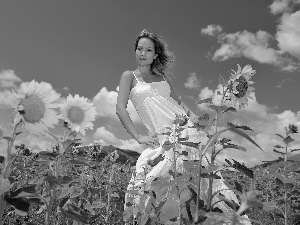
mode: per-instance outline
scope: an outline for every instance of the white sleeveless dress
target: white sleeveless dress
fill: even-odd
[[[142,121],[148,130],[149,134],[158,134],[160,146],[155,149],[147,148],[141,154],[136,164],[136,169],[127,188],[128,192],[125,196],[124,215],[124,221],[128,220],[132,214],[140,225],[145,224],[178,224],[174,218],[179,216],[179,207],[178,202],[180,202],[180,213],[182,217],[188,220],[189,214],[185,204],[193,196],[187,184],[180,184],[179,188],[181,193],[180,200],[176,197],[171,189],[165,190],[163,186],[153,194],[153,188],[151,184],[156,178],[163,178],[172,180],[172,175],[169,171],[173,169],[173,164],[174,150],[172,149],[167,151],[161,147],[166,140],[169,140],[169,136],[159,134],[167,131],[164,127],[171,127],[176,115],[186,115],[184,109],[170,96],[171,92],[170,87],[167,81],[147,83],[138,80],[133,72],[134,76],[137,81],[136,86],[132,88],[129,96]],[[181,154],[177,155],[176,167],[178,173],[184,173],[182,164],[184,160],[195,160],[199,159],[199,153],[197,149],[183,145],[178,145],[176,150],[178,154],[183,151],[188,152],[188,154]],[[188,141],[199,142],[204,135],[198,132],[193,128],[188,128],[183,132],[190,137]],[[231,217],[234,212],[225,202],[218,202],[215,206],[222,210],[227,217]],[[208,178],[202,178],[201,183],[201,191],[200,198],[205,199],[207,195],[208,183]],[[213,193],[218,190],[229,188],[224,184],[223,178],[214,180],[213,187]],[[235,194],[231,191],[220,191],[225,197],[232,200],[237,203],[239,202]],[[243,224],[251,224],[246,215]],[[203,159],[202,165],[206,167],[209,163]],[[213,197],[212,204],[220,199]],[[188,125],[193,125],[189,120]]]

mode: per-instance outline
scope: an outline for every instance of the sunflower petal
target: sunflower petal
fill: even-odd
[[[39,83],[34,80],[30,82],[22,83],[18,91],[13,91],[15,96],[13,107],[16,113],[15,122],[21,122],[22,128],[34,134],[39,135],[44,135],[46,130],[47,132],[49,127],[54,128],[53,124],[57,124],[60,117],[52,108],[56,108],[60,106],[52,101],[58,100],[59,95],[53,90],[51,84],[44,82]],[[22,114],[18,112],[22,110]]]

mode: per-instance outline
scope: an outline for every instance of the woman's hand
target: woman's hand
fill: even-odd
[[[157,135],[155,134],[156,135],[146,136],[142,136],[140,135],[137,139],[138,143],[141,144],[145,144],[150,147],[153,148],[155,148],[159,146],[160,145]]]

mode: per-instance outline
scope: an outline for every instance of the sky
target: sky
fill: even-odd
[[[195,104],[195,100],[211,97],[219,88],[219,76],[229,79],[231,69],[237,70],[237,63],[243,67],[249,63],[256,72],[252,79],[255,90],[249,106],[235,114],[227,114],[220,123],[220,129],[230,122],[251,127],[255,131],[248,133],[268,154],[264,153],[249,142],[232,134],[227,134],[234,142],[247,148],[247,152],[231,149],[223,152],[218,158],[219,162],[233,158],[249,166],[253,166],[278,157],[273,151],[273,146],[281,143],[276,133],[284,134],[284,127],[291,123],[299,125],[300,107],[299,101],[300,65],[300,0],[294,0],[219,0],[201,1],[197,0],[181,1],[177,0],[151,1],[129,0],[125,1],[97,0],[81,1],[77,0],[25,1],[10,0],[0,2],[0,123],[8,136],[11,131],[10,123],[13,111],[9,104],[13,89],[17,90],[23,82],[29,82],[33,80],[48,82],[63,97],[77,94],[91,100],[97,109],[97,114],[93,130],[88,130],[86,136],[80,136],[84,145],[97,141],[104,145],[113,145],[117,147],[141,152],[143,148],[126,131],[121,124],[115,112],[118,85],[121,74],[127,70],[135,70],[137,66],[134,45],[136,36],[144,29],[162,36],[176,57],[175,77],[171,81],[176,92],[183,102],[198,115],[208,112],[212,115],[207,106]],[[23,143],[37,151],[50,149],[54,142],[51,137],[38,137],[27,133],[20,135],[16,143]],[[146,134],[146,130],[130,102],[127,108],[134,123],[141,134]],[[291,148],[300,148],[300,139],[297,133]],[[58,127],[50,131],[57,134],[62,134],[62,130]],[[3,139],[0,143],[0,151],[5,151],[5,143]]]

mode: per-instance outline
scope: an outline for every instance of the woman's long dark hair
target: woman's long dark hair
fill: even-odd
[[[169,78],[173,75],[173,68],[175,65],[175,57],[173,53],[169,51],[167,47],[167,43],[159,36],[153,33],[148,32],[144,29],[137,37],[135,43],[135,50],[137,49],[139,40],[142,38],[147,38],[153,41],[155,48],[155,52],[157,55],[156,60],[155,58],[151,66],[151,70],[154,74],[162,76],[165,76]]]

